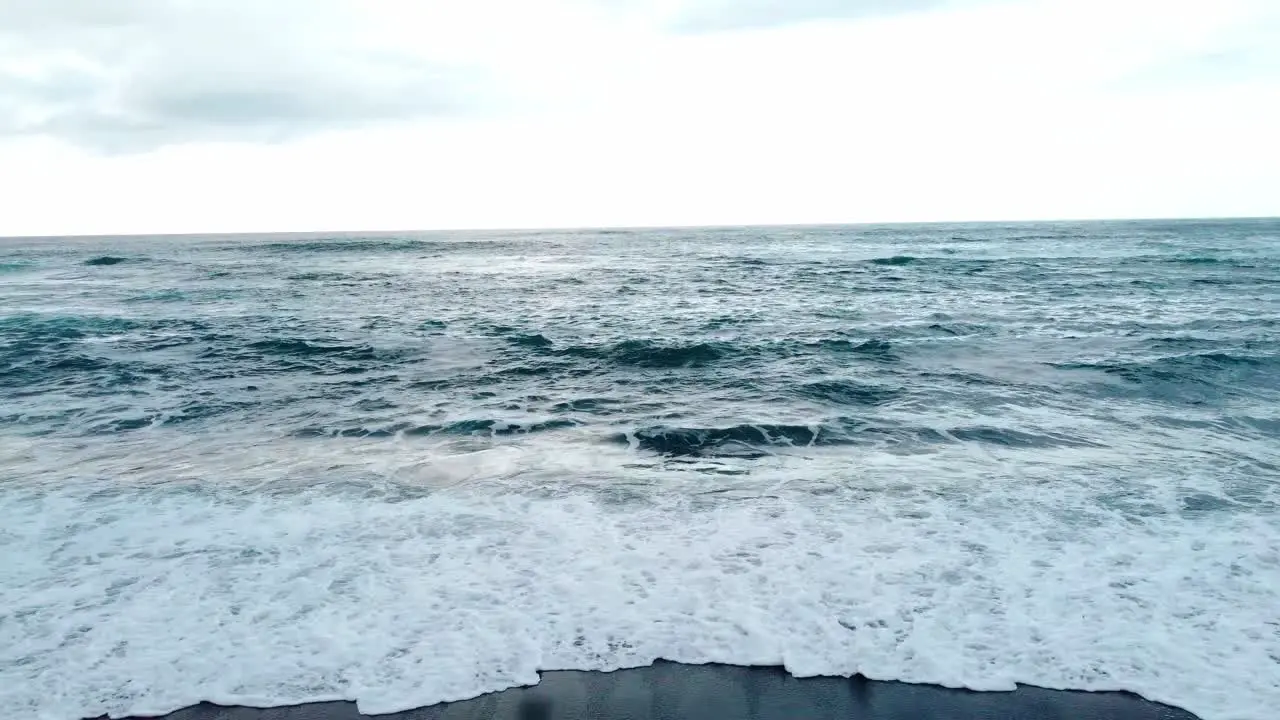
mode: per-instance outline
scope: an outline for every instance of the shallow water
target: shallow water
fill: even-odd
[[[538,669],[610,669],[655,660],[785,665],[795,675],[849,675],[997,690],[1022,682],[1056,688],[1125,689],[1214,718],[1271,718],[1280,688],[1280,221],[1244,221],[23,240],[0,240],[0,706],[38,718],[161,712],[203,700],[257,705],[353,698],[370,713],[397,710],[536,681]]]

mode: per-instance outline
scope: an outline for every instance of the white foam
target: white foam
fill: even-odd
[[[424,457],[415,445],[378,455],[393,443],[349,443],[331,451],[377,476],[381,485],[288,483],[283,478],[327,463],[319,443],[269,449],[295,462],[270,483],[234,480],[264,462],[263,457],[209,458],[170,471],[185,478],[222,472],[223,481],[118,484],[89,478],[55,486],[33,473],[0,485],[0,704],[8,716],[54,720],[161,713],[201,701],[262,706],[351,698],[367,713],[390,712],[537,682],[539,669],[620,669],[666,659],[692,663],[783,664],[795,675],[853,675],[994,691],[1027,683],[1054,688],[1123,689],[1188,709],[1207,720],[1270,719],[1280,704],[1280,529],[1273,513],[1176,513],[1178,498],[1152,485],[1143,501],[1170,510],[1145,518],[1097,502],[1116,479],[1104,470],[1067,476],[1051,449],[1007,476],[990,472],[1000,464],[945,449],[928,458],[801,449],[805,454],[750,461],[751,475],[733,476],[620,466],[647,461],[630,450],[540,441],[510,444],[462,459]],[[28,447],[22,457],[51,457]]]

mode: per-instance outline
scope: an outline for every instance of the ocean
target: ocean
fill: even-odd
[[[795,676],[851,675],[997,691],[1023,683],[1052,688],[1131,691],[1213,720],[1270,719],[1280,705],[1280,220],[13,239],[0,241],[0,706],[7,716],[59,720],[165,712],[201,701],[265,706],[351,698],[367,713],[390,712],[537,682],[539,670],[623,668],[667,661],[782,666]]]

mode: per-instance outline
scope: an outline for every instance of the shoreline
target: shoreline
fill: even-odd
[[[360,714],[353,702],[333,702],[264,708],[230,707],[202,704],[161,716],[166,720],[519,720],[584,720],[600,718],[622,718],[638,720],[804,720],[808,719],[911,720],[1200,720],[1190,712],[1146,700],[1129,692],[1062,691],[1022,685],[1012,692],[980,692],[898,682],[836,677],[796,678],[777,667],[751,667],[720,665],[686,665],[661,661],[649,666],[608,672],[580,671],[543,671],[539,685],[494,692],[468,700],[449,702],[393,714],[372,716]]]

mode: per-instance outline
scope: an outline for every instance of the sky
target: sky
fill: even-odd
[[[262,0],[0,0],[0,235],[26,235],[684,225],[1259,216],[1280,216],[1280,2],[1273,0]]]

